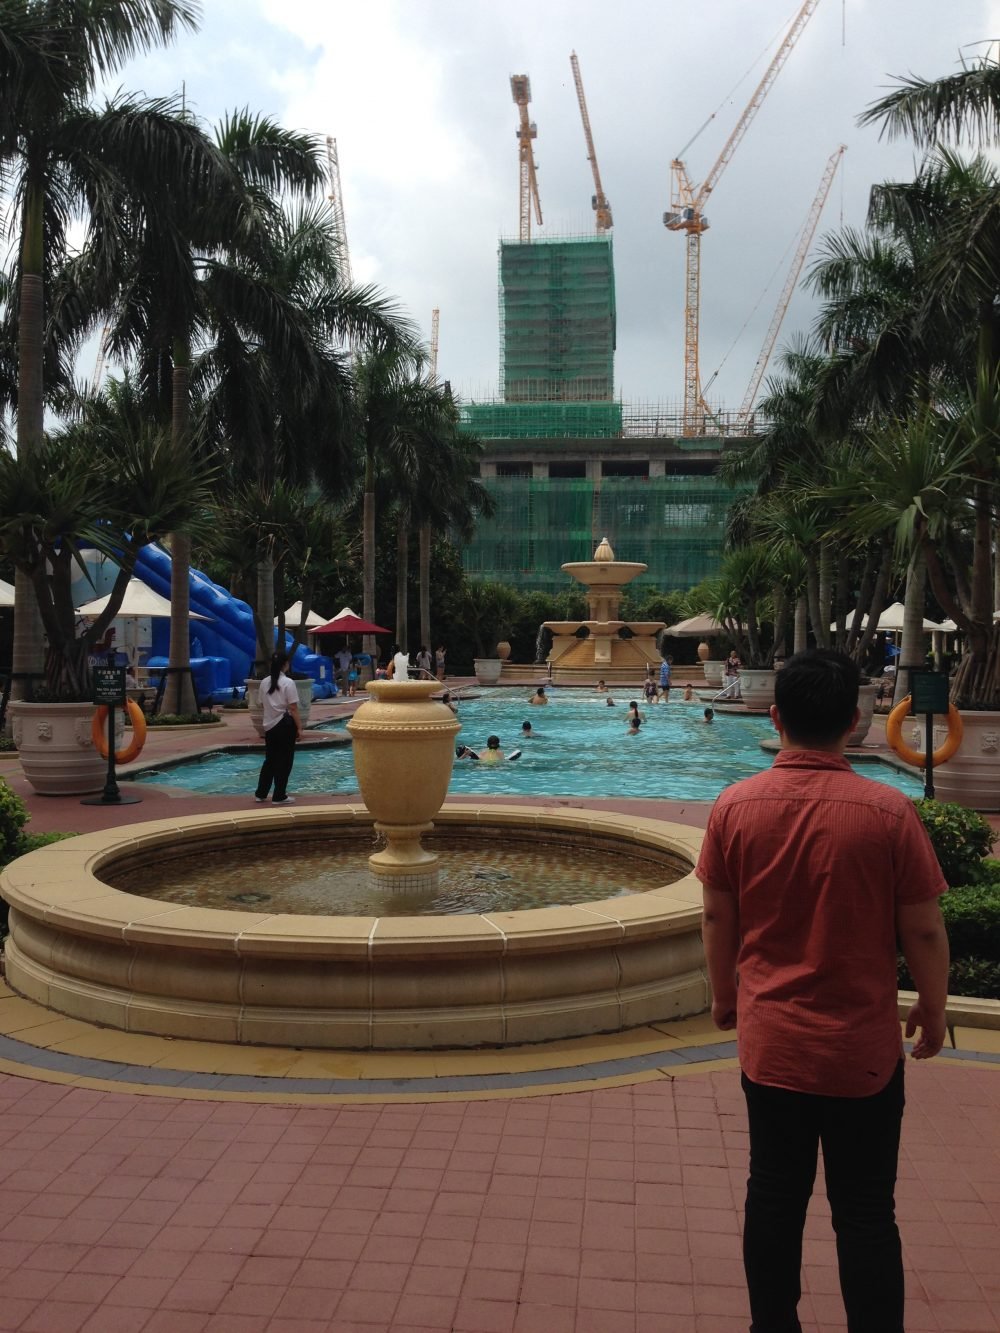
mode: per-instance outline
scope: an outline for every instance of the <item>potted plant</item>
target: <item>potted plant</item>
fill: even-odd
[[[473,638],[476,648],[474,665],[478,683],[490,686],[498,682],[503,664],[495,649],[497,642],[504,639],[517,609],[518,599],[516,593],[506,585],[489,581],[468,581],[463,589],[460,605],[460,613]]]
[[[107,767],[91,741],[92,700],[91,657],[120,609],[140,548],[173,532],[200,526],[210,498],[208,469],[176,449],[165,432],[150,428],[134,428],[106,422],[76,424],[25,456],[0,447],[0,551],[32,581],[45,637],[44,680],[29,683],[25,699],[10,704],[15,741],[26,778],[39,793],[58,795],[96,791],[102,788]],[[72,593],[74,569],[86,570],[81,550],[92,546],[115,562],[118,571],[107,608],[92,623],[78,624]]]
[[[775,645],[783,641],[789,618],[789,599],[782,594],[782,568],[774,547],[763,542],[754,542],[728,552],[723,562],[715,617],[725,627],[741,663],[739,678],[742,702],[750,709],[768,708],[774,701],[774,667]],[[763,632],[767,621],[771,622],[770,642]]]

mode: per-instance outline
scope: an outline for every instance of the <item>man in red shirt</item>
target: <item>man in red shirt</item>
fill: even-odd
[[[720,1029],[736,1028],[751,1135],[743,1250],[754,1333],[798,1333],[802,1234],[821,1143],[849,1333],[904,1333],[902,1261],[893,1204],[903,1097],[903,1049],[897,1010],[896,955],[897,935],[919,994],[905,1024],[908,1038],[921,1030],[912,1055],[919,1060],[936,1055],[944,1041],[949,948],[937,899],[947,886],[912,802],[903,793],[856,775],[842,755],[858,717],[859,669],[843,654],[820,649],[794,655],[776,676],[772,720],[782,742],[773,768],[724,790],[713,809],[696,872],[704,887],[704,942],[713,995],[712,1017]]]

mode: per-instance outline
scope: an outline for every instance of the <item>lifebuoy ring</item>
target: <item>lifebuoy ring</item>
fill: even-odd
[[[132,726],[132,739],[124,749],[115,751],[115,759],[117,764],[126,764],[138,757],[144,747],[147,731],[145,716],[135,700],[128,700],[126,705]],[[103,758],[108,758],[107,731],[108,707],[101,705],[96,709],[92,722],[91,732],[93,744]]]
[[[902,739],[902,725],[906,717],[911,715],[911,696],[907,695],[889,714],[886,723],[886,740],[895,753],[907,763],[917,767],[924,767],[926,762],[924,754],[909,748]],[[936,767],[948,761],[960,747],[964,730],[960,714],[954,704],[949,704],[947,717],[948,723],[948,735],[944,743],[932,753],[932,766]]]

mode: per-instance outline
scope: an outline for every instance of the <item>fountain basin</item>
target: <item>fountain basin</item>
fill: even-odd
[[[438,827],[490,839],[527,835],[544,845],[546,832],[679,863],[682,879],[637,894],[579,905],[452,916],[329,917],[180,906],[115,890],[104,881],[120,868],[171,853],[252,847],[255,838],[284,837],[291,857],[298,839],[331,838],[372,829],[372,816],[361,807],[339,806],[201,816],[100,831],[37,850],[5,868],[0,889],[11,908],[5,972],[14,991],[69,1016],[129,1031],[216,1041],[356,1049],[511,1044],[601,1032],[703,1012],[710,1000],[700,935],[701,888],[691,873],[703,835],[685,826],[596,812],[452,804],[435,816]]]

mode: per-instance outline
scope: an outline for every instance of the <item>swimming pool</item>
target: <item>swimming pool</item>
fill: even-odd
[[[450,786],[451,793],[712,800],[730,783],[770,766],[771,756],[760,749],[760,740],[775,734],[766,718],[721,715],[710,726],[703,722],[703,706],[676,701],[642,709],[646,720],[637,738],[625,735],[629,695],[617,696],[617,707],[609,708],[603,695],[554,688],[548,707],[527,706],[527,695],[507,689],[482,692],[482,697],[459,703],[460,741],[479,750],[492,732],[498,735],[506,752],[522,748],[520,760],[489,767],[472,761],[456,761]],[[144,775],[137,779],[204,793],[233,795],[251,793],[261,764],[260,754],[216,754]],[[299,794],[358,793],[350,746],[298,751],[290,787]],[[871,762],[857,766],[863,775],[918,797],[923,790],[919,781],[884,764]],[[538,737],[521,742],[520,729],[522,721],[529,720]],[[402,780],[420,781],[420,772],[402,775]]]

